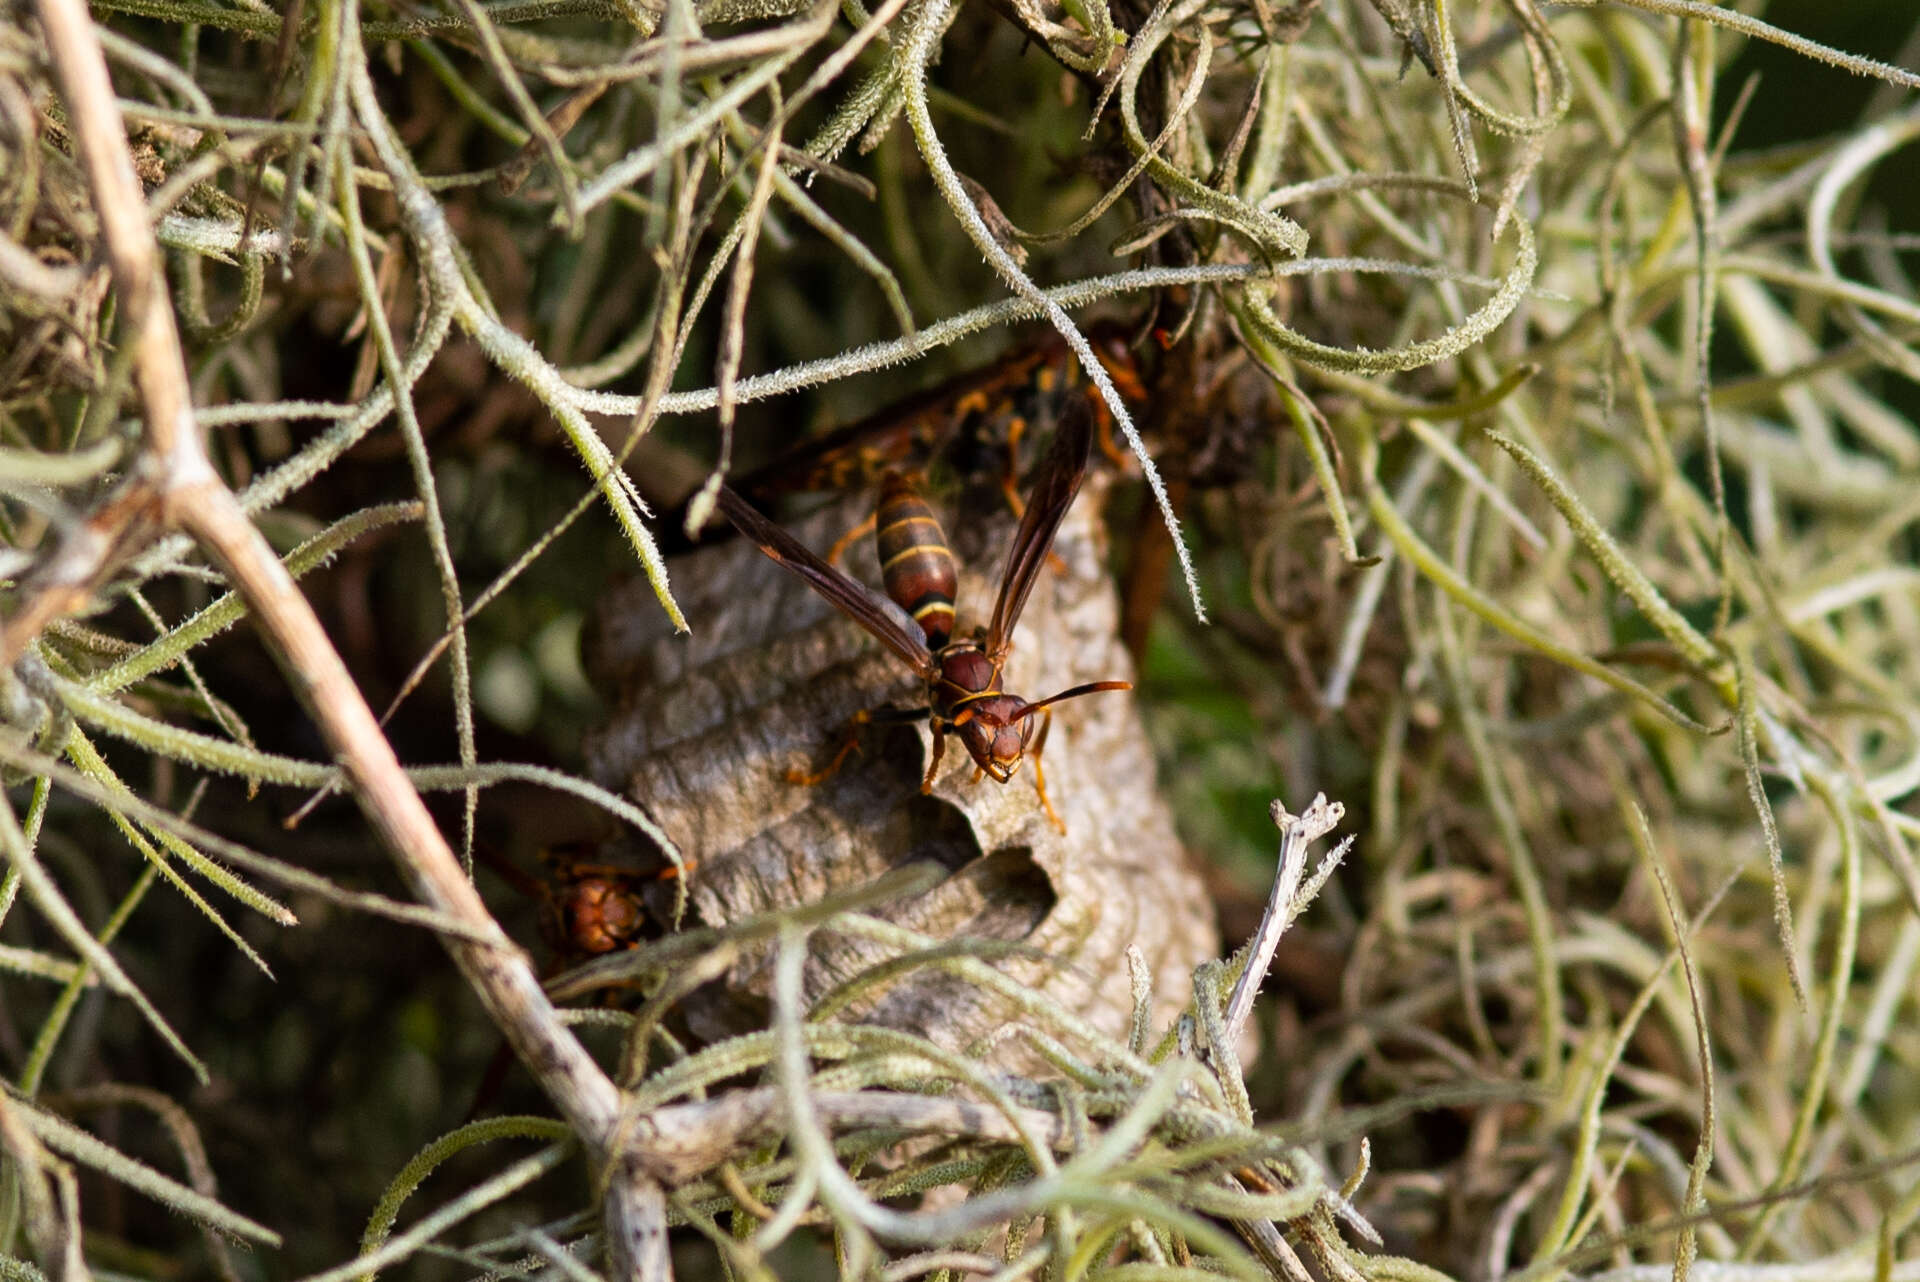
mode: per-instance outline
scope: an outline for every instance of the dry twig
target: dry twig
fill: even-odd
[[[123,313],[144,413],[145,435],[141,457],[122,488],[52,560],[56,567],[7,626],[3,656],[10,665],[48,622],[76,605],[101,575],[167,525],[192,534],[247,602],[290,683],[348,770],[356,799],[414,890],[426,903],[471,927],[486,942],[449,937],[447,947],[518,1055],[591,1151],[603,1172],[608,1247],[616,1276],[668,1278],[663,1191],[615,1147],[621,1113],[617,1089],[555,1015],[524,953],[499,930],[410,782],[306,600],[210,464],[192,410],[185,364],[99,40],[82,0],[39,0],[38,13],[87,174]]]

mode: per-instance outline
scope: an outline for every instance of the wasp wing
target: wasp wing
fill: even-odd
[[[777,563],[788,569],[841,611],[869,631],[925,679],[931,679],[937,668],[922,635],[886,610],[868,590],[827,563],[781,527],[771,521],[728,486],[720,486],[717,505],[737,529]]]
[[[1093,411],[1085,396],[1069,399],[1033,489],[1009,554],[986,641],[987,656],[997,661],[1010,649],[1011,634],[1046,558],[1059,526],[1073,502],[1085,474],[1093,431]]]

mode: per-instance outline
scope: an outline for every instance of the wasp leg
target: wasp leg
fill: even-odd
[[[1025,503],[1020,495],[1018,487],[1019,473],[1019,447],[1027,425],[1024,417],[1015,415],[1008,424],[1006,447],[1006,465],[1000,477],[1000,486],[1006,502],[1017,521],[1025,515]]]
[[[1018,490],[1019,471],[1018,456],[1019,445],[1028,425],[1024,417],[1014,416],[1009,424],[1006,448],[1007,452],[1006,466],[1000,477],[1000,486],[1006,504],[1017,522],[1024,517],[1026,505]],[[1068,571],[1065,563],[1050,547],[1045,556],[1049,566],[1055,573],[1064,577]]]
[[[700,859],[685,859],[681,864],[669,864],[655,874],[655,880],[670,881],[688,876],[700,866]]]
[[[822,770],[814,771],[792,768],[785,772],[785,779],[789,784],[807,787],[817,786],[836,774],[848,756],[859,748],[859,729],[872,718],[868,712],[862,712],[851,718],[844,730],[841,743],[831,760]]]
[[[936,719],[932,724],[932,748],[930,761],[921,786],[921,792],[925,794],[930,793],[943,755],[946,727]]]
[[[624,879],[643,881],[668,881],[689,875],[699,866],[699,859],[683,859],[679,865],[669,862],[663,867],[652,872],[640,873],[613,865],[578,863],[569,865],[568,872],[576,878],[595,877],[611,880]]]
[[[824,769],[812,772],[795,768],[785,772],[785,779],[790,784],[809,787],[816,786],[836,774],[850,754],[858,749],[861,732],[869,724],[897,724],[917,722],[929,714],[926,708],[903,709],[881,708],[863,710],[853,715],[842,728],[842,740],[832,759]]]
[[[1098,396],[1092,398],[1095,404],[1096,438],[1097,447],[1122,475],[1126,475],[1132,462],[1131,454],[1116,442],[1114,434],[1115,423],[1112,413]]]
[[[1046,790],[1042,762],[1042,753],[1051,725],[1051,709],[1042,709],[1041,714],[1043,719],[1041,729],[1030,750],[1038,797],[1049,819],[1057,832],[1064,836],[1067,830],[1064,822],[1053,807]]]
[[[829,565],[839,566],[848,549],[862,537],[873,532],[877,525],[877,510],[843,535],[829,548],[826,558]]]

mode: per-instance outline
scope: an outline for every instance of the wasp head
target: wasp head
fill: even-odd
[[[999,782],[1007,782],[1019,768],[1033,733],[1034,721],[1024,701],[1012,696],[998,695],[969,704],[970,716],[957,724],[956,729],[965,747],[978,767]]]

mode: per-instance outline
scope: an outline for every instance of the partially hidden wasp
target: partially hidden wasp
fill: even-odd
[[[1066,408],[1036,479],[1012,544],[989,626],[968,636],[954,637],[957,566],[938,520],[909,477],[895,470],[883,476],[876,518],[876,538],[887,595],[906,619],[766,517],[728,486],[719,489],[719,507],[740,532],[889,648],[926,682],[927,706],[905,715],[930,719],[933,749],[921,791],[930,791],[942,757],[946,734],[956,734],[981,772],[1004,784],[1011,779],[1032,745],[1039,799],[1056,828],[1065,829],[1047,797],[1039,760],[1053,704],[1097,692],[1131,689],[1130,681],[1090,682],[1032,702],[1002,689],[1002,672],[1011,648],[1013,630],[1047,557],[1056,532],[1078,492],[1087,467],[1094,424],[1092,407],[1085,397],[1076,397]],[[851,747],[849,743],[825,773],[831,773]],[[1043,717],[1036,737],[1035,714]]]
[[[986,365],[964,372],[931,389],[903,399],[860,420],[800,444],[730,484],[752,502],[763,506],[786,494],[857,489],[878,484],[887,470],[922,468],[935,459],[970,480],[992,477],[1008,497],[1010,510],[1020,513],[1017,486],[1021,442],[1030,428],[1050,426],[1069,403],[1089,396],[1071,351],[1059,335],[1049,332],[1034,342],[1013,349]],[[1125,400],[1139,402],[1147,396],[1141,375],[1126,346],[1127,330],[1111,322],[1092,325],[1087,332],[1097,357]],[[1095,402],[1096,445],[1117,464],[1124,458],[1111,441],[1111,418],[1105,406]]]

